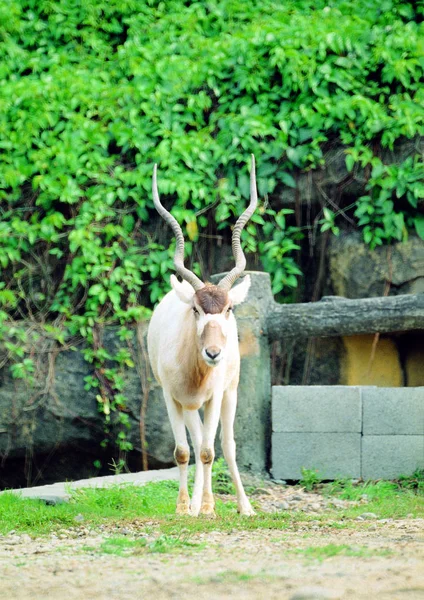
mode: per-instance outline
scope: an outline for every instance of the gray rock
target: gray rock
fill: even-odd
[[[379,247],[371,251],[368,246],[364,244],[360,233],[348,233],[337,238],[332,236],[329,252],[329,267],[332,289],[337,295],[349,298],[365,298],[382,296],[384,292],[387,281],[391,281],[389,295],[409,294],[415,294],[424,292],[424,241],[417,237],[411,236],[408,241],[393,244],[389,260],[386,247]]]
[[[371,512],[367,512],[362,514],[358,517],[358,519],[367,520],[376,519],[378,518],[376,514]]]
[[[343,597],[343,593],[337,591],[322,587],[316,587],[313,586],[309,587],[304,587],[300,588],[296,591],[290,596],[290,600],[336,600]]]
[[[41,495],[36,498],[33,498],[43,502],[47,505],[53,505],[62,504],[68,502],[69,502],[69,496],[67,495],[60,496],[56,495]]]
[[[84,521],[85,519],[85,517],[81,514],[79,514],[75,516],[73,520],[76,522],[80,523]]]

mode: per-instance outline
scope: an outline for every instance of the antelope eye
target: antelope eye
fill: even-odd
[[[196,315],[200,313],[199,312],[196,307],[193,307],[193,311],[195,315],[196,313]]]
[[[229,308],[228,306],[227,313],[230,313],[232,309],[231,305]]]

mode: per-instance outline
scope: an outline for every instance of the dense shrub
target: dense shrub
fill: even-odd
[[[173,214],[186,225],[188,253],[202,230],[213,221],[216,230],[228,231],[248,198],[248,164],[251,151],[257,156],[259,193],[262,199],[284,185],[295,188],[297,173],[324,167],[324,146],[335,139],[345,146],[347,169],[369,168],[369,193],[358,199],[352,210],[370,246],[404,238],[413,227],[424,237],[424,220],[416,205],[424,196],[422,157],[417,156],[398,166],[383,165],[379,150],[424,133],[424,3],[390,0],[262,1],[214,0],[200,2],[115,0],[11,0],[0,5],[0,211],[0,264],[6,275],[0,285],[0,331],[10,356],[16,357],[15,376],[29,375],[34,365],[24,357],[26,334],[22,329],[2,326],[8,319],[29,318],[41,321],[56,319],[49,333],[62,342],[63,330],[91,338],[94,323],[109,321],[128,323],[147,314],[139,299],[154,302],[163,294],[172,264],[172,249],[159,245],[152,228],[151,175],[154,161],[160,164],[160,193],[174,202]],[[300,272],[294,256],[303,232],[286,219],[290,211],[272,203],[272,196],[245,231],[244,242],[249,251],[259,251],[264,267],[272,273],[275,293],[295,286]],[[321,224],[337,233],[337,215],[326,207]],[[87,357],[94,362],[108,359],[96,349]],[[132,363],[124,352],[119,364]]]

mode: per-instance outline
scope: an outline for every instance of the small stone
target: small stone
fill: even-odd
[[[31,536],[27,534],[23,534],[21,537],[22,544],[23,543],[30,543],[32,540]]]
[[[124,528],[120,530],[120,534],[124,535],[125,536],[130,535],[131,533],[130,529]]]
[[[295,502],[301,501],[305,499],[303,496],[299,495],[294,495],[290,497],[291,502],[292,501],[297,501]]]
[[[6,545],[17,545],[22,543],[22,539],[21,536],[17,535],[9,535],[4,541]]]
[[[49,552],[49,548],[47,547],[43,547],[39,546],[41,547],[36,548],[34,552],[34,554],[40,554]]]
[[[364,520],[372,519],[376,519],[378,518],[376,514],[371,512],[365,512],[367,513],[362,513],[358,518],[358,519],[361,518]]]
[[[315,587],[303,587],[305,588],[300,588],[296,591],[290,596],[290,600],[336,600],[342,597],[342,594],[336,591],[327,588]]]
[[[393,522],[393,519],[391,518],[382,518],[384,519],[379,519],[378,522],[382,523],[386,523]]]
[[[75,516],[73,520],[77,522],[83,522],[85,519],[83,515],[81,514],[79,514]]]
[[[270,491],[264,488],[257,488],[251,493],[254,495],[272,495]]]
[[[51,505],[52,506],[69,502],[69,496],[46,495],[41,495],[36,498],[33,498],[43,502],[47,505]]]
[[[289,505],[288,502],[284,501],[283,501],[278,504],[278,509],[281,510],[287,510],[289,509]]]
[[[342,500],[338,499],[334,499],[329,503],[332,505],[337,508],[345,508],[346,506],[345,502]]]

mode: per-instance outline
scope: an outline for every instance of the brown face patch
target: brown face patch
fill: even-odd
[[[211,284],[208,284],[196,292],[195,299],[206,315],[207,314],[218,314],[222,312],[224,308],[229,302],[228,292],[225,291],[218,287]]]
[[[201,341],[204,348],[214,350],[218,353],[225,345],[225,338],[219,325],[219,324],[213,321],[209,321],[205,326],[203,332],[201,336]]]

